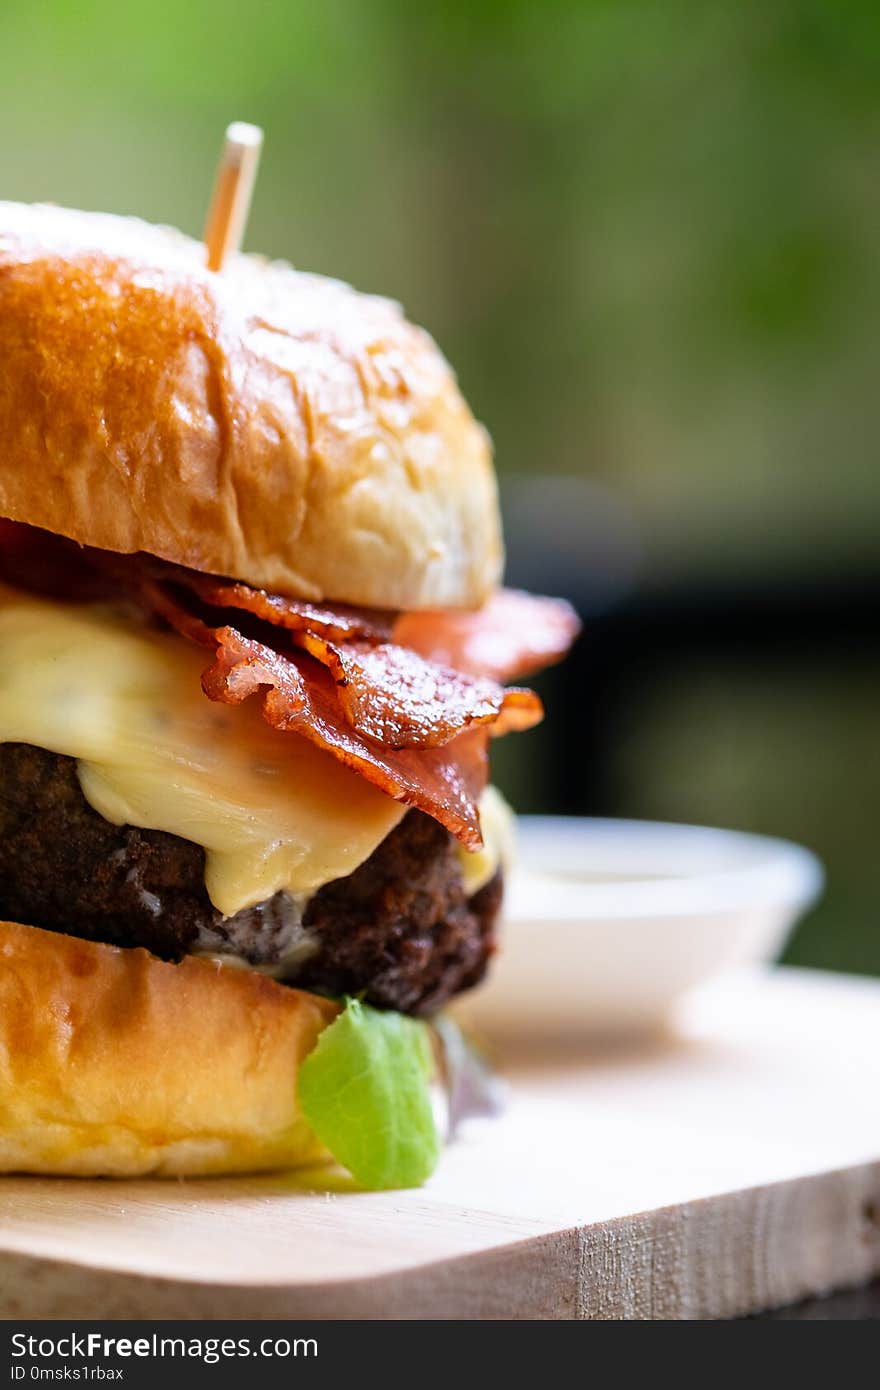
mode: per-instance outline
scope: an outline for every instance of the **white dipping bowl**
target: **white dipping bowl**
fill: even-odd
[[[778,839],[717,829],[636,821],[523,816],[520,820],[517,865],[508,882],[501,947],[491,966],[488,981],[457,1003],[457,1015],[491,1040],[588,1035],[631,1035],[652,1031],[664,1023],[673,1005],[686,991],[731,968],[775,959],[799,916],[816,900],[823,883],[822,865],[807,849]]]

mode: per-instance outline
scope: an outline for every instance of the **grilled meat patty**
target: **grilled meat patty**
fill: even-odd
[[[231,953],[259,967],[280,967],[285,981],[316,992],[358,994],[375,1006],[422,1014],[436,1010],[455,993],[480,981],[495,943],[494,930],[501,899],[501,873],[475,895],[466,898],[455,840],[444,828],[420,811],[411,810],[363,864],[349,875],[324,886],[304,904],[283,893],[225,919],[211,903],[204,885],[205,853],[201,846],[168,833],[110,824],[87,803],[80,788],[75,760],[26,744],[0,744],[0,917],[123,947],[141,946],[170,961],[192,952]]]

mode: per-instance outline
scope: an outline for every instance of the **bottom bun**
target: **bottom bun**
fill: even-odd
[[[195,1175],[246,1172],[310,1165],[329,1158],[298,1111],[296,1082],[299,1066],[339,1008],[329,1000],[278,984],[254,972],[191,957],[170,965],[141,949],[121,949],[9,922],[0,923],[0,1171],[84,1176]]]

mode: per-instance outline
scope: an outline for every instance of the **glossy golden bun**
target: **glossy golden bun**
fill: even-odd
[[[338,1008],[331,1001],[280,985],[254,972],[190,957],[177,964],[166,964],[142,949],[119,949],[12,923],[0,923],[0,1171],[84,1176],[197,1175],[259,1171],[309,1165],[328,1158],[298,1112],[295,1090],[298,1067]]]
[[[427,334],[406,322],[398,306],[336,282],[251,256],[233,256],[219,275],[205,270],[202,243],[130,218],[0,202],[0,514],[119,553],[143,550],[193,568],[233,576],[277,592],[391,608],[478,606],[500,578],[502,556],[495,480],[486,433],[474,420],[441,353]]]

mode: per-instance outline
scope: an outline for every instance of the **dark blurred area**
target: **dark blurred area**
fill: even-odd
[[[827,863],[829,891],[789,951],[797,962],[880,973],[880,929],[876,923],[880,584],[880,475],[876,463],[880,334],[880,9],[870,0],[665,1],[467,0],[412,6],[402,0],[146,3],[5,0],[0,10],[0,187],[4,196],[131,212],[200,232],[222,130],[232,117],[260,122],[268,135],[247,245],[396,297],[438,337],[495,440],[508,527],[510,581],[571,596],[585,618],[585,634],[569,666],[542,679],[551,717],[539,731],[498,748],[499,779],[522,810],[622,815],[714,823],[790,836],[813,847]]]

